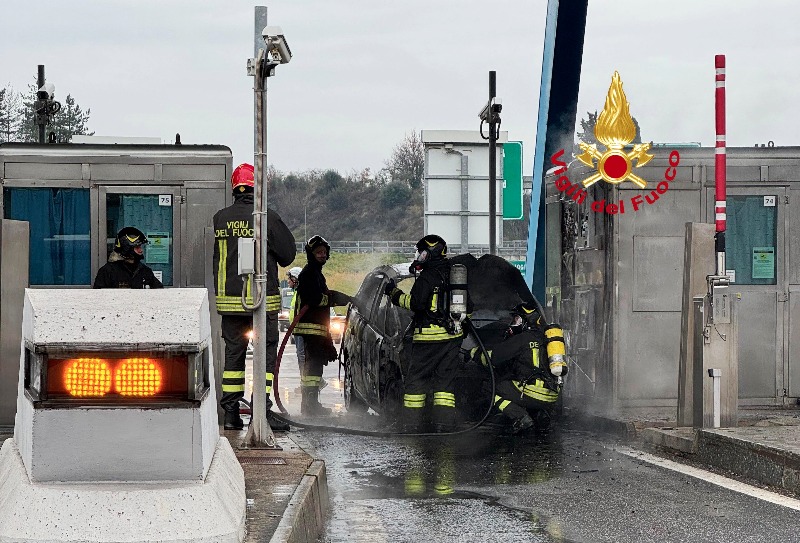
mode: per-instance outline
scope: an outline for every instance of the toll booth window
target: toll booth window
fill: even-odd
[[[777,209],[775,196],[766,197],[762,195],[734,196],[727,195],[726,269],[735,271],[734,284],[747,285],[774,285],[777,281]]]
[[[132,226],[144,232],[149,242],[144,249],[144,263],[151,268],[165,286],[173,286],[173,206],[162,205],[158,195],[148,194],[115,194],[108,194],[106,199],[107,235],[106,243],[107,247],[106,255],[110,255],[114,247],[116,233],[125,226]]]
[[[49,188],[5,188],[3,192],[4,218],[29,222],[30,232],[30,250],[29,280],[31,285],[91,285],[90,203],[88,189]]]

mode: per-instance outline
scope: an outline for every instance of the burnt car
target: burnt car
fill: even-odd
[[[347,326],[342,345],[342,363],[344,367],[344,404],[349,411],[365,411],[370,408],[377,413],[394,418],[403,406],[403,374],[409,362],[412,337],[412,313],[391,303],[389,297],[384,295],[385,285],[392,280],[408,294],[413,286],[414,276],[409,270],[409,264],[379,266],[366,276],[348,311]],[[493,255],[484,255],[477,259],[472,254],[463,254],[450,258],[451,262],[465,265],[467,269],[469,294],[474,306],[471,320],[487,348],[502,339],[510,320],[510,312],[518,303],[535,301],[520,272],[504,259]],[[486,411],[487,405],[472,400],[480,395],[476,388],[485,375],[484,370],[462,363],[462,374],[458,376],[456,395],[462,418],[466,420],[478,418]],[[466,334],[461,350],[468,350],[478,344],[471,334]],[[466,412],[462,406],[469,406]]]

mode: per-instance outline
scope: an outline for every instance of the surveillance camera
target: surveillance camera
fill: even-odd
[[[291,51],[280,26],[267,26],[262,31],[262,36],[267,47],[267,51],[272,57],[275,60],[282,64],[288,63],[291,59]]]
[[[495,97],[483,107],[479,114],[480,120],[487,122],[489,121],[489,115],[490,107],[493,114],[499,114],[502,110],[502,102],[500,98]]]
[[[55,89],[54,85],[51,83],[45,83],[42,87],[38,89],[37,94],[37,98],[41,100],[50,100],[54,99]]]

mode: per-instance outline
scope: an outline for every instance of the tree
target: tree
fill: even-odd
[[[38,126],[36,123],[36,118],[35,105],[37,88],[35,84],[29,84],[27,93],[21,96],[21,103],[18,110],[17,117],[18,115],[17,141],[26,142],[38,142]]]
[[[56,141],[59,143],[69,143],[74,135],[93,135],[94,132],[89,133],[87,127],[90,114],[90,108],[84,112],[69,93],[65,99],[59,112],[55,114],[52,123],[52,130],[56,135]]]
[[[20,122],[19,114],[20,102],[19,94],[14,91],[9,85],[5,88],[0,90],[0,143],[15,141],[17,138],[17,134]]]
[[[414,130],[410,134],[406,134],[405,138],[395,147],[391,156],[385,164],[387,170],[392,181],[397,181],[406,183],[413,191],[421,187],[424,173],[424,151],[421,136]]]

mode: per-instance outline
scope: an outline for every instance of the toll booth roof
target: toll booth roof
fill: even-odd
[[[40,349],[50,347],[86,348],[90,349],[136,347],[158,350],[175,348],[186,351],[201,351],[210,341],[210,328],[207,290],[203,288],[153,289],[26,289],[23,318],[23,337],[26,345]]]

